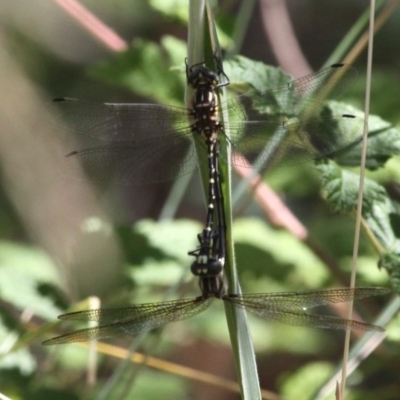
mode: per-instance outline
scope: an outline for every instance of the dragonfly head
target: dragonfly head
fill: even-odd
[[[202,66],[194,70],[189,72],[187,79],[188,83],[193,89],[197,89],[200,87],[210,87],[215,89],[219,83],[219,79],[218,74],[203,66]]]
[[[223,264],[222,260],[213,259],[209,259],[207,255],[201,255],[191,264],[191,272],[196,276],[202,276],[213,277],[219,275],[223,270]]]

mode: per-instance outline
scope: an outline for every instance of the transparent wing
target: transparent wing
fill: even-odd
[[[105,141],[114,142],[129,142],[136,144],[156,138],[168,137],[180,131],[180,135],[190,134],[188,119],[188,113],[187,109],[154,104],[114,103],[93,103],[70,98],[61,98],[53,101],[51,110],[53,114],[60,114],[73,132]]]
[[[306,309],[318,306],[348,301],[376,295],[383,295],[390,291],[385,288],[376,288],[360,287],[356,288],[333,289],[314,291],[260,294],[234,295],[227,296],[226,300],[244,307],[251,312],[265,319],[270,319],[293,325],[338,329],[353,329],[376,330],[382,330],[380,327],[355,321],[348,320],[332,317],[316,315],[312,315],[305,312]]]
[[[294,310],[310,308],[318,306],[349,301],[366,297],[386,294],[390,292],[388,288],[372,287],[359,287],[355,288],[328,289],[296,292],[287,292],[256,294],[248,294],[237,296],[231,294],[231,300],[246,307],[271,309],[276,308],[282,310]]]
[[[284,311],[274,310],[266,312],[266,310],[254,309],[249,306],[248,310],[258,316],[264,318],[281,322],[286,324],[298,326],[311,327],[329,329],[357,330],[374,331],[385,331],[382,327],[357,321],[338,318],[335,317],[309,314],[305,312]]]
[[[95,321],[99,322],[100,326],[91,328],[83,329],[48,340],[42,343],[46,345],[63,344],[68,343],[88,341],[95,339],[101,339],[124,335],[132,335],[153,329],[168,323],[189,318],[205,310],[211,303],[213,298],[206,299],[199,297],[197,298],[187,299],[165,302],[143,304],[124,308],[104,309],[90,310],[66,314],[58,318],[65,320],[72,320]]]
[[[291,123],[277,122],[248,121],[240,125],[231,125],[231,129],[236,129],[236,132],[244,132],[241,137],[232,139],[234,155],[232,160],[233,164],[245,167],[249,165],[247,161],[257,161],[267,165],[274,164],[279,161],[283,162],[287,165],[295,165],[317,159],[324,156],[334,157],[340,154],[339,151],[357,143],[361,140],[365,122],[364,120],[355,116],[343,114],[345,115],[324,117]]]
[[[304,116],[304,119],[308,119],[311,114],[317,114],[319,109],[321,108],[328,97],[338,99],[353,85],[357,78],[357,70],[346,64],[335,64],[326,68],[289,82],[283,86],[263,91],[258,91],[256,87],[250,93],[239,96],[235,99],[228,100],[225,105],[231,110],[231,114],[240,116],[244,120],[271,120],[271,116],[279,115],[288,118]]]
[[[80,176],[75,174],[77,166],[81,165],[89,177],[99,182],[106,182],[110,181],[120,184],[130,184],[139,185],[160,182],[177,178],[194,170],[198,167],[192,141],[192,132],[188,119],[188,110],[180,108],[149,104],[98,104],[67,98],[54,101],[52,106],[57,113],[63,116],[72,132],[102,140],[107,143],[98,146],[71,152],[66,159],[62,169],[64,175],[69,177]]]
[[[167,140],[161,141],[154,139],[135,145],[130,142],[121,142],[111,145],[94,147],[70,153],[64,161],[63,173],[70,177],[74,176],[75,168],[82,166],[87,175],[98,182],[106,182],[110,181],[125,185],[140,185],[161,182],[180,177],[199,168],[191,137],[187,136],[171,136]]]
[[[257,156],[260,162],[274,162],[281,160],[288,164],[296,164],[314,159],[323,156],[328,156],[359,141],[362,136],[365,123],[363,119],[350,115],[342,114],[334,115],[329,107],[325,106],[325,101],[328,95],[332,98],[338,98],[355,82],[357,75],[355,69],[341,63],[335,65],[293,81],[280,88],[258,93],[240,96],[235,99],[228,100],[226,104],[232,117],[230,128],[231,141],[235,155],[233,163],[242,166],[249,166],[243,156],[253,162]]]
[[[344,115],[334,116],[329,114],[329,108],[322,109],[323,101],[333,88],[333,97],[339,97],[356,79],[356,71],[343,64],[337,64],[320,71],[295,80],[280,88],[239,96],[222,104],[229,109],[232,120],[229,128],[234,152],[233,164],[248,166],[247,160],[251,161],[260,156],[260,162],[275,162],[282,159],[295,164],[330,154],[355,142],[361,137],[364,123],[361,119]],[[79,134],[105,141],[103,145],[70,153],[69,161],[79,160],[91,178],[100,181],[111,181],[123,184],[142,184],[160,182],[177,178],[198,168],[192,141],[194,132],[188,119],[188,109],[151,104],[99,104],[70,99],[60,99],[53,103],[53,107],[64,116],[71,130]],[[73,167],[65,166],[66,175],[73,176]],[[293,133],[294,138],[282,138]],[[296,116],[296,121],[290,120]],[[226,142],[222,135],[221,140]]]

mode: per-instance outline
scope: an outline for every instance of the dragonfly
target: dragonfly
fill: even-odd
[[[127,335],[133,335],[148,331],[172,322],[188,319],[206,310],[216,298],[231,303],[238,307],[243,307],[248,311],[262,318],[297,326],[350,330],[355,329],[367,331],[384,331],[382,327],[358,321],[323,315],[314,314],[307,312],[309,308],[359,299],[366,297],[385,294],[389,292],[388,288],[372,287],[365,287],[286,292],[250,294],[230,294],[223,274],[224,258],[223,249],[220,245],[223,241],[219,236],[218,228],[211,234],[199,234],[199,247],[190,254],[196,258],[191,267],[191,271],[199,280],[201,295],[197,297],[154,303],[145,303],[122,308],[96,309],[69,313],[58,316],[61,320],[70,321],[94,321],[100,324],[95,327],[82,329],[47,340],[42,344],[47,345],[55,345],[89,341],[96,339],[107,339]]]
[[[234,151],[231,160],[225,160],[223,153],[219,157],[220,161],[246,167],[258,157],[261,162],[284,160],[289,163],[295,163],[312,160],[319,157],[333,155],[336,151],[358,142],[362,134],[364,123],[362,119],[350,114],[333,115],[329,108],[323,105],[320,88],[326,88],[331,82],[335,82],[336,97],[340,97],[354,82],[357,74],[353,68],[344,64],[336,64],[288,83],[278,88],[258,92],[257,90],[218,102],[217,94],[220,88],[230,83],[221,66],[215,72],[200,63],[186,69],[188,85],[196,91],[190,109],[156,104],[107,103],[92,103],[70,98],[55,99],[52,104],[54,113],[61,114],[67,123],[68,130],[82,136],[100,140],[100,145],[70,152],[67,156],[65,169],[68,177],[75,164],[82,165],[87,174],[97,182],[112,182],[123,185],[142,185],[172,180],[198,169],[199,163],[194,143],[207,155],[211,153],[207,137],[218,140],[217,152],[224,146],[231,146]],[[267,143],[278,141],[277,137],[287,133],[293,136],[282,141],[272,156],[263,151]],[[219,115],[221,109],[227,109],[232,119],[226,128]],[[197,140],[200,136],[206,140]]]

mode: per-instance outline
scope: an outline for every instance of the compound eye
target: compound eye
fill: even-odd
[[[223,268],[222,263],[218,260],[212,260],[207,264],[207,268],[208,270],[207,275],[211,275],[214,276],[218,275],[222,272]]]
[[[188,75],[187,80],[190,85],[194,86],[198,83],[196,83],[199,77],[199,70],[196,70]]]
[[[209,80],[218,83],[219,79],[218,75],[215,72],[205,68],[202,72],[205,77]]]
[[[217,260],[209,260],[208,262],[204,263],[200,263],[196,261],[192,263],[191,268],[191,272],[196,276],[215,276],[219,275],[222,271],[223,267],[221,262]]]
[[[195,261],[196,262],[193,262],[191,266],[191,270],[192,274],[196,276],[200,276],[205,275],[205,273],[207,270],[207,266],[203,264],[199,263]]]
[[[208,270],[211,276],[212,275],[217,275],[221,273],[223,268],[221,261],[217,260],[214,260],[208,264]]]

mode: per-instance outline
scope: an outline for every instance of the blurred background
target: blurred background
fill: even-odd
[[[4,0],[0,6],[0,146],[1,168],[0,207],[0,291],[2,358],[0,362],[0,392],[14,399],[62,399],[97,398],[119,362],[110,356],[100,358],[98,382],[91,387],[85,380],[87,350],[73,345],[44,349],[39,342],[57,334],[55,329],[30,340],[17,351],[10,351],[21,335],[51,321],[71,305],[90,296],[99,296],[104,306],[118,306],[198,295],[197,284],[187,270],[192,260],[186,253],[197,248],[196,234],[201,231],[206,209],[200,178],[195,174],[183,183],[171,182],[139,186],[99,185],[82,175],[78,180],[64,176],[65,154],[89,143],[73,133],[51,106],[52,98],[71,97],[94,102],[158,102],[183,107],[187,27],[187,1],[98,0],[94,1]],[[308,232],[308,240],[301,240],[288,230],[274,228],[253,199],[237,213],[234,229],[239,272],[244,293],[314,289],[348,285],[355,218],[332,212],[321,197],[319,173],[309,165],[279,170],[266,176],[266,180]],[[239,1],[219,1],[215,8],[221,43],[228,57],[238,54],[279,67],[296,78],[321,68],[367,9],[367,1],[325,0],[263,0],[245,5]],[[331,374],[342,353],[344,333],[283,326],[250,318],[262,388],[271,391],[265,398],[309,399]],[[149,335],[156,350],[152,355],[235,381],[235,372],[222,305],[216,302],[208,311],[193,319],[166,327],[162,332]],[[392,7],[375,37],[371,111],[397,127],[399,120],[400,12],[396,1],[381,3]],[[184,399],[239,399],[237,392],[142,366],[127,394],[107,398]],[[397,399],[400,381],[396,366],[398,337],[395,333],[360,366],[349,382],[353,399]],[[358,285],[387,286],[387,273],[377,268],[378,257],[366,237],[362,237]],[[370,175],[396,200],[400,194],[398,160],[391,160],[386,167]],[[365,89],[366,48],[355,59],[359,80],[346,92],[346,101],[362,109]],[[373,298],[356,305],[357,316],[371,322],[388,300]],[[129,343],[129,338],[114,341],[121,345]]]

